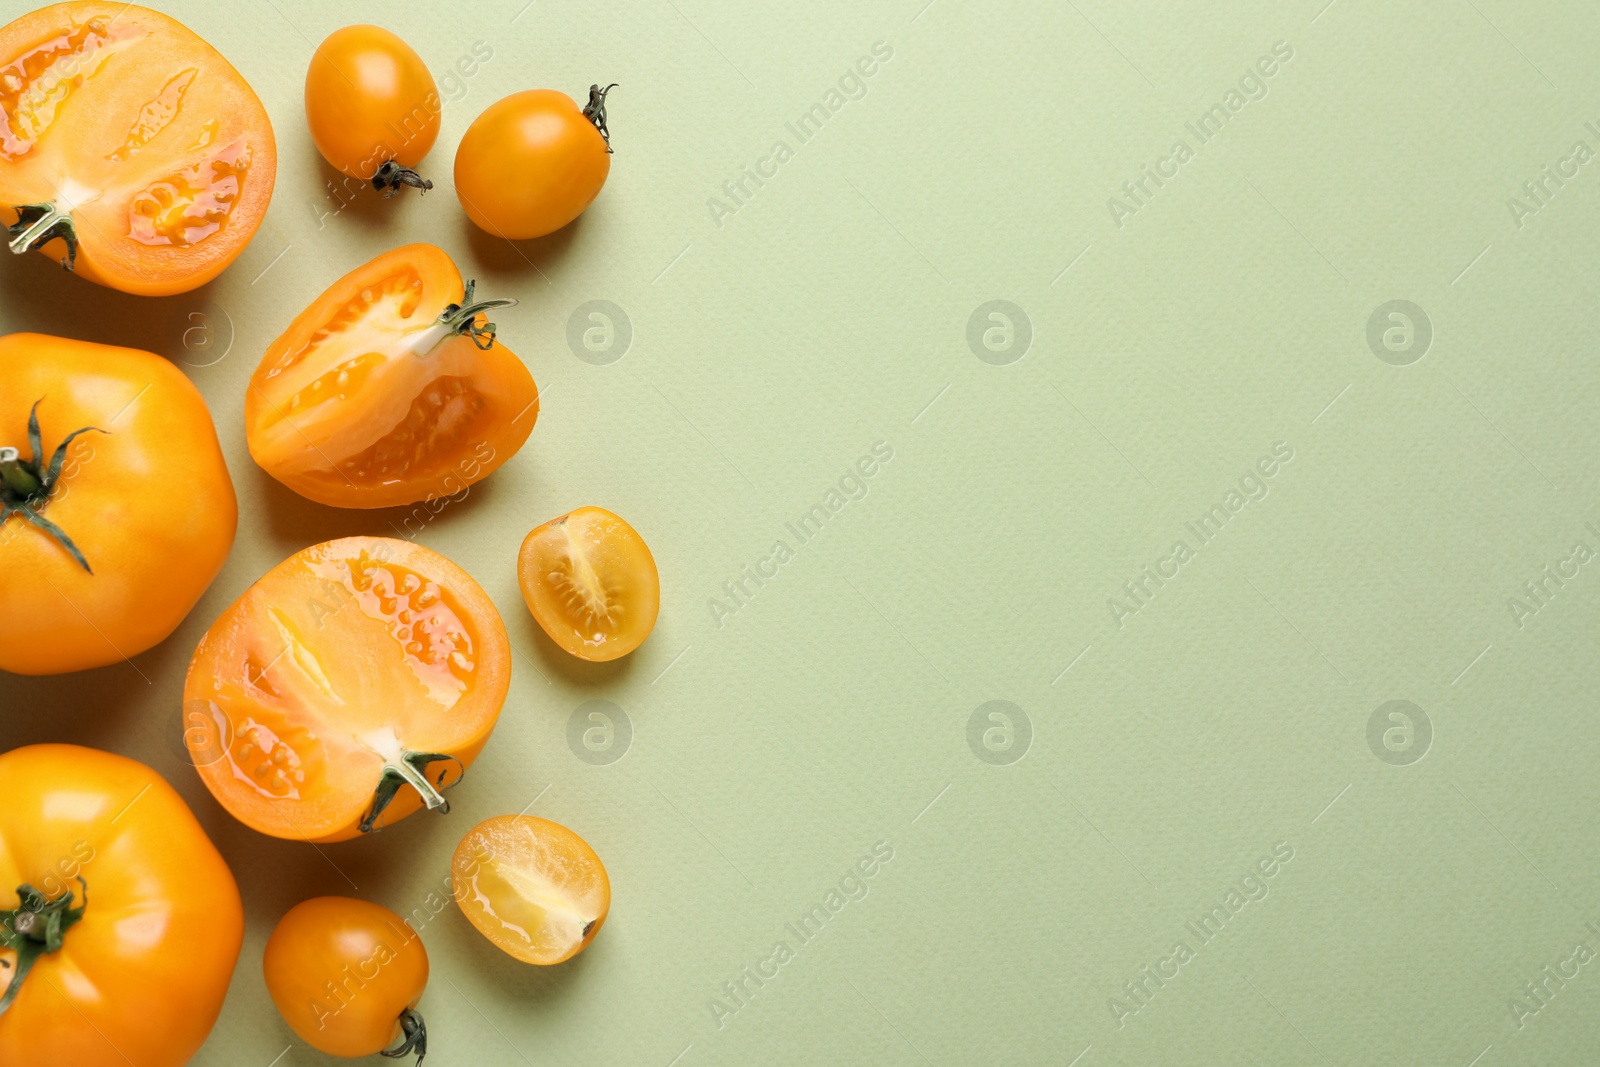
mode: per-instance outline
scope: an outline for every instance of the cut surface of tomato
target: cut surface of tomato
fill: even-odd
[[[642,537],[624,520],[606,509],[591,506],[578,509],[535,528],[524,541],[518,557],[518,581],[527,606],[546,634],[569,654],[591,661],[609,661],[630,653],[640,646],[654,627],[660,604],[659,576],[652,554]]]
[[[248,826],[273,836],[321,842],[347,839],[397,821],[422,807],[448,810],[442,791],[457,782],[487,741],[509,689],[510,649],[500,617],[478,583],[448,559],[415,543],[387,538],[351,537],[307,548],[273,569],[226,610],[203,638],[189,667],[183,708],[185,741],[204,782],[221,804]]]
[[[447,254],[433,245],[412,244],[387,252],[335,282],[270,346],[251,379],[244,409],[251,456],[273,477],[307,498],[334,506],[372,509],[452,496],[493,472],[523,446],[539,414],[537,387],[523,362],[499,341],[483,313],[515,301],[478,301]]]
[[[11,227],[9,242],[13,253],[39,249],[93,282],[144,296],[186,292],[214,278],[242,252],[263,218],[275,183],[276,147],[268,115],[256,95],[228,61],[181,23],[148,8],[112,2],[73,2],[42,8],[0,27],[0,213]]]
[[[508,954],[526,963],[548,965],[563,962],[584,949],[595,938],[608,915],[611,897],[609,878],[597,854],[577,833],[557,823],[537,817],[505,815],[485,820],[461,839],[452,861],[455,896],[464,914],[485,937]]]

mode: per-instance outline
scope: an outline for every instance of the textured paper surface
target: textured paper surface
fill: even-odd
[[[266,999],[259,956],[276,918],[305,896],[352,893],[416,916],[432,961],[429,1064],[1446,1064],[1580,1064],[1600,1045],[1600,965],[1566,961],[1600,946],[1594,831],[1600,563],[1575,563],[1574,545],[1600,553],[1593,325],[1600,169],[1600,18],[1581,2],[1009,3],[655,3],[174,3],[166,7],[234,61],[269,107],[281,152],[276,197],[256,240],[221,279],[189,296],[144,301],[73,280],[39,255],[8,262],[2,325],[145,348],[179,359],[211,404],[240,495],[241,533],[225,572],[175,636],[129,664],[57,679],[2,678],[4,746],[50,740],[99,745],[152,763],[186,796],[240,878],[250,927],[224,1012],[200,1065],[332,1064],[293,1039]],[[318,849],[257,836],[220,811],[182,758],[178,705],[189,652],[214,617],[261,573],[307,544],[354,532],[412,536],[465,566],[500,605],[518,654],[499,730],[442,818],[419,814],[373,839]],[[524,452],[437,517],[331,511],[282,490],[248,460],[241,421],[244,384],[265,346],[334,278],[381,251],[414,239],[441,244],[486,294],[521,300],[497,322],[544,389],[542,416]],[[546,85],[576,94],[613,80],[611,180],[578,225],[515,247],[471,228],[450,187],[454,146],[473,116],[510,91]],[[573,826],[608,863],[615,907],[591,950],[554,970],[525,967],[498,953],[440,899],[454,842],[480,818],[525,810]],[[305,133],[301,83],[315,41],[358,20],[392,27],[421,52],[447,96],[427,197],[340,193]],[[532,525],[591,502],[619,511],[649,539],[663,574],[661,622],[638,654],[605,668],[568,660],[537,631],[517,595],[513,554]],[[595,700],[611,702],[612,749],[584,748]]]

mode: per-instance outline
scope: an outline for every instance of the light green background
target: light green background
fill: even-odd
[[[1519,629],[1509,600],[1580,541],[1600,551],[1594,347],[1600,163],[1589,163],[1519,228],[1506,202],[1582,140],[1600,150],[1600,15],[1577,0],[1157,4],[892,0],[750,5],[714,0],[316,4],[168,4],[235,63],[265,100],[279,139],[278,193],[256,240],[222,279],[189,296],[143,301],[72,280],[39,255],[8,263],[3,325],[147,348],[181,359],[212,405],[240,495],[241,533],[226,570],[174,638],[128,664],[66,678],[0,680],[4,745],[75,740],[150,761],[188,798],[239,876],[250,925],[224,1015],[197,1064],[246,1067],[331,1064],[293,1039],[267,1001],[258,962],[272,923],[302,897],[349,892],[409,913],[442,884],[455,840],[480,818],[525,809],[577,828],[608,863],[616,896],[605,932],[573,963],[534,970],[496,952],[451,908],[428,925],[430,1064],[607,1064],[1578,1064],[1600,1047],[1600,967],[1587,966],[1518,1030],[1508,1004],[1526,980],[1597,936],[1595,701],[1600,567],[1586,567]],[[418,815],[373,839],[318,850],[255,835],[222,813],[178,754],[178,704],[188,654],[210,621],[259,574],[305,545],[352,532],[392,533],[403,513],[336,512],[293,497],[249,462],[240,417],[245,382],[264,348],[327,283],[380,251],[414,239],[441,244],[488,295],[520,298],[498,325],[545,390],[540,422],[520,455],[415,535],[471,571],[499,604],[518,650],[511,696],[494,738],[441,818]],[[396,29],[440,75],[483,40],[495,53],[445,108],[429,195],[338,204],[303,126],[301,84],[312,46],[340,24],[367,20]],[[451,153],[470,119],[503,94],[542,85],[577,93],[609,80],[615,160],[606,191],[576,226],[515,247],[472,230],[451,192]],[[642,651],[610,668],[567,660],[533,626],[515,588],[515,547],[534,524],[590,502],[616,509],[648,537],[663,574],[662,618]],[[1120,629],[1106,606],[1279,441],[1293,460]],[[1295,858],[1119,1030],[1109,1003],[1279,842]],[[1279,40],[1294,58],[1119,229],[1106,201],[1158,159]],[[580,761],[566,743],[569,715],[590,698],[615,701],[633,723],[631,751],[606,767]],[[594,298],[624,308],[635,337],[620,362],[594,367],[568,351],[568,316]],[[1368,316],[1395,298],[1424,308],[1435,336],[1421,361],[1393,367],[1367,347]],[[880,440],[894,456],[818,538],[801,547],[784,530]],[[968,318],[989,299],[1014,301],[1034,331],[1024,358],[995,367],[968,348]],[[1408,767],[1380,761],[1366,735],[1375,708],[1412,700],[1432,722],[1432,749]],[[1024,709],[1033,737],[1020,762],[983,763],[966,740],[973,710],[998,698]],[[808,945],[784,931],[881,840],[894,857]],[[894,55],[808,144],[785,130],[880,40]],[[708,602],[782,537],[796,557],[719,629]],[[797,956],[719,1028],[711,999],[782,938]],[[783,138],[794,156],[719,228],[706,202]]]

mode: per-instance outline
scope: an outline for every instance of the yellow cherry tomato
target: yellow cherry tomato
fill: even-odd
[[[530,612],[553,641],[575,657],[598,662],[614,660],[637,649],[651,632],[660,607],[659,572],[645,540],[625,521],[607,509],[586,506],[548,522],[528,534],[518,557],[518,582]]]
[[[407,184],[425,190],[433,186],[412,169],[428,154],[439,132],[441,104],[434,79],[417,53],[392,32],[373,25],[353,25],[335,31],[316,49],[308,69],[305,84],[306,113],[313,141],[329,164],[349,176],[370,181],[388,197]]]
[[[540,965],[558,964],[584,950],[601,929],[609,912],[611,896],[609,878],[597,854],[579,835],[562,825],[538,817],[509,815],[490,818],[464,836],[451,861],[456,900],[469,920],[494,945],[522,962]]]
[[[283,1018],[300,1038],[316,1050],[346,1059],[380,1054],[394,1059],[415,1051],[420,1064],[427,1050],[427,1032],[421,1015],[415,1010],[429,979],[429,961],[420,937],[394,912],[373,903],[345,897],[321,897],[302,902],[283,916],[268,941],[262,962],[268,991]]]
[[[570,96],[555,90],[525,90],[490,105],[469,127],[458,148],[453,171],[457,195],[471,220],[488,233],[510,239],[527,239],[547,235],[576,219],[598,195],[609,173],[611,151],[606,120],[606,95],[613,86],[593,85],[587,106],[580,108]]]

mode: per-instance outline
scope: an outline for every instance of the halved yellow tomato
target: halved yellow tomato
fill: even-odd
[[[451,496],[493,472],[523,446],[539,414],[537,386],[523,362],[500,342],[484,313],[514,300],[475,301],[473,282],[466,283],[445,251],[429,244],[411,244],[387,252],[335,282],[269,347],[250,382],[244,409],[251,456],[274,478],[311,500],[339,507],[379,508]]]
[[[0,214],[10,226],[9,247],[18,254],[36,248],[88,280],[137,295],[168,295],[192,290],[220,274],[248,244],[266,211],[275,182],[276,148],[270,121],[258,97],[230,63],[183,24],[148,8],[118,2],[72,2],[42,8],[0,27]]]
[[[201,641],[189,668],[184,695],[184,738],[202,779],[218,801],[242,822],[270,836],[319,842],[344,840],[397,821],[422,807],[448,811],[442,791],[458,781],[487,742],[508,692],[511,669],[509,643],[499,616],[483,589],[466,573],[438,553],[398,538],[350,537],[307,548],[271,570],[223,613]]]
[[[530,612],[552,640],[573,656],[592,661],[610,661],[636,650],[651,632],[659,612],[660,590],[657,566],[643,538],[625,521],[605,508],[583,507],[533,529],[522,544],[518,560],[518,582]]]
[[[505,815],[483,821],[462,839],[451,861],[456,900],[471,923],[499,949],[524,962],[547,966],[565,961],[584,949],[597,936],[609,912],[611,893],[608,875],[597,854],[579,835],[564,826],[538,817]]]

